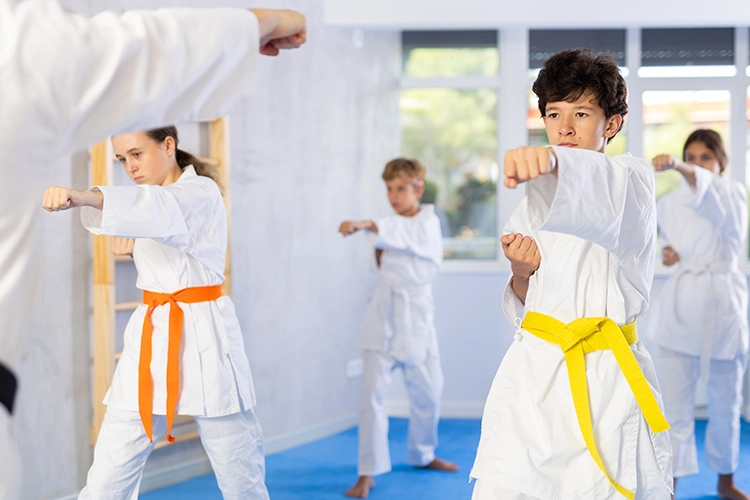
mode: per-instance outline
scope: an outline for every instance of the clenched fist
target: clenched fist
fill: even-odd
[[[521,279],[528,279],[539,268],[541,261],[541,257],[539,249],[535,241],[529,236],[525,236],[519,233],[509,233],[501,237],[501,241],[504,253],[506,257],[510,262],[513,275]]]
[[[669,267],[679,262],[680,258],[679,254],[670,246],[665,246],[663,249],[663,265]]]
[[[49,212],[60,211],[83,206],[89,206],[101,209],[103,204],[103,194],[98,190],[75,190],[68,188],[55,186],[51,186],[44,192],[42,207]]]
[[[354,221],[346,221],[341,224],[338,231],[344,236],[350,235],[360,230],[364,229],[372,231],[377,232],[377,227],[374,222],[370,220],[358,222]]]
[[[546,147],[524,147],[508,150],[505,155],[504,166],[505,179],[504,184],[507,188],[515,189],[518,184],[522,183],[553,171],[557,164],[557,157],[552,148]]]
[[[112,254],[117,255],[128,255],[132,256],[134,248],[134,238],[128,238],[110,237],[110,250]]]
[[[652,159],[652,163],[654,166],[656,171],[663,171],[675,168],[678,164],[678,160],[671,155],[665,154],[659,154]]]

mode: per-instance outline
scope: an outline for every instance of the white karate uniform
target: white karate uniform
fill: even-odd
[[[40,276],[36,249],[42,244],[34,239],[35,222],[42,211],[39,206],[50,166],[55,159],[116,133],[142,130],[177,122],[205,119],[224,114],[239,96],[249,91],[259,53],[258,18],[244,9],[172,9],[99,14],[90,19],[85,16],[64,13],[54,0],[15,1],[0,0],[0,152],[0,259],[0,362],[12,370],[18,367],[25,350],[29,321]],[[0,429],[0,451],[14,446],[6,441],[11,428]]]
[[[384,407],[393,369],[402,369],[410,404],[407,462],[415,466],[425,466],[434,461],[443,382],[434,323],[434,303],[432,293],[432,283],[439,270],[443,252],[440,223],[432,205],[421,205],[419,212],[413,218],[394,215],[375,220],[379,232],[370,235],[376,249],[383,249],[380,267],[380,281],[369,302],[363,323],[358,347],[364,350],[364,387],[360,411],[359,434],[359,457],[358,474],[373,476],[392,470],[388,442],[388,416]]]
[[[217,285],[223,283],[228,231],[226,212],[218,186],[210,178],[198,176],[190,165],[175,183],[165,186],[98,186],[104,196],[103,211],[87,207],[81,208],[81,218],[85,227],[94,234],[136,238],[133,257],[138,273],[136,285],[139,289],[160,293],[171,293],[187,288]],[[216,300],[180,305],[184,312],[184,325],[180,353],[180,392],[176,413],[197,417],[202,439],[219,478],[224,477],[227,489],[219,482],[225,498],[265,498],[262,434],[251,409],[255,404],[255,396],[241,330],[230,297],[223,296]],[[80,499],[136,499],[143,466],[152,447],[141,425],[141,436],[137,433],[138,407],[138,372],[142,330],[148,306],[142,303],[134,312],[125,329],[123,351],[105,400],[108,411],[97,446],[87,486]],[[166,415],[166,379],[170,305],[156,307],[151,315],[153,331],[151,371],[154,391],[153,415]],[[215,438],[211,430],[219,421],[228,430]],[[128,478],[127,487],[113,488],[113,478]],[[228,474],[227,467],[236,469],[241,473]],[[132,428],[132,432],[119,432],[122,427]],[[258,446],[247,447],[248,440]],[[229,461],[217,457],[232,457]]]
[[[508,284],[503,300],[503,310],[510,321],[518,326],[528,310],[546,314],[566,323],[585,317],[609,317],[620,326],[635,321],[648,307],[655,255],[656,221],[653,175],[646,161],[628,156],[611,157],[592,151],[554,147],[558,160],[557,174],[544,175],[527,183],[527,195],[506,224],[505,231],[533,237],[540,249],[542,263],[530,280],[525,307]],[[622,498],[609,483],[586,447],[575,411],[562,347],[549,343],[519,328],[500,366],[489,393],[484,412],[481,437],[471,477],[477,478],[473,499],[601,500]],[[609,475],[641,500],[669,500],[672,486],[670,445],[666,431],[653,435],[611,350],[585,354],[590,407],[596,444]],[[658,401],[661,399],[651,358],[642,343],[637,342],[630,347]]]
[[[664,245],[669,245],[681,256],[659,299],[657,339],[663,351],[662,379],[667,418],[671,426],[670,434],[674,453],[674,468],[676,477],[698,473],[698,466],[694,432],[694,412],[696,383],[701,376],[708,380],[709,420],[706,432],[706,449],[708,466],[722,474],[732,473],[737,469],[739,453],[741,392],[749,341],[747,316],[748,296],[746,276],[736,266],[745,249],[745,237],[747,229],[747,191],[741,183],[716,175],[702,168],[696,168],[696,187],[692,187],[683,179],[679,189],[664,196],[657,205],[659,225]]]

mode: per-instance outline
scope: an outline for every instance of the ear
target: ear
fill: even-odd
[[[622,125],[623,121],[623,117],[619,114],[615,114],[607,119],[605,131],[605,137],[608,139],[614,136],[620,129]]]
[[[419,200],[423,196],[425,188],[425,186],[424,182],[421,183],[414,186],[416,196]]]
[[[175,153],[176,148],[176,144],[174,138],[170,136],[167,136],[164,140],[162,144],[168,156],[170,156]]]

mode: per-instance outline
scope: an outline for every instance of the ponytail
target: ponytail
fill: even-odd
[[[200,160],[192,154],[178,148],[179,141],[177,128],[173,126],[146,131],[147,136],[158,143],[162,143],[168,137],[172,137],[175,142],[175,153],[178,166],[183,170],[191,165],[195,168],[196,174],[210,178],[221,188],[217,169],[213,166],[206,163]]]

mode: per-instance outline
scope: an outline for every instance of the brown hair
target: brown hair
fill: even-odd
[[[686,148],[694,142],[702,142],[708,149],[712,151],[717,158],[720,168],[720,172],[723,173],[728,163],[728,157],[721,137],[716,131],[709,129],[697,129],[688,136],[683,148],[683,161],[685,161]]]
[[[145,132],[148,137],[160,144],[168,137],[172,137],[175,141],[176,155],[176,160],[179,166],[182,170],[191,165],[194,167],[197,174],[212,179],[221,188],[217,170],[212,166],[207,164],[188,152],[177,148],[179,141],[177,128],[174,126],[168,126],[162,128],[149,130]]]
[[[422,184],[426,179],[426,169],[417,159],[400,158],[396,158],[387,163],[383,172],[382,177],[384,181],[389,181],[394,179],[403,174],[415,181]]]
[[[539,98],[539,108],[542,117],[546,117],[546,107],[548,102],[574,102],[588,91],[593,92],[598,106],[602,108],[607,118],[619,114],[624,118],[628,111],[626,83],[620,72],[615,58],[609,54],[595,54],[592,50],[578,48],[559,52],[546,61],[531,89]],[[621,125],[617,132],[608,139],[609,143],[621,129]]]

